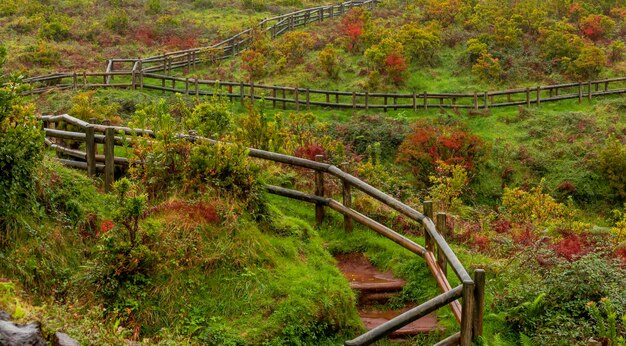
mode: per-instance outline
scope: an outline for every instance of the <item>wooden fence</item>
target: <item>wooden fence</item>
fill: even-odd
[[[336,5],[332,5],[309,8],[263,20],[256,27],[247,29],[225,40],[210,46],[176,51],[140,59],[110,59],[107,64],[106,72],[135,71],[153,72],[162,71],[164,75],[170,76],[173,69],[185,67],[194,67],[199,63],[208,63],[233,57],[249,47],[252,42],[260,35],[269,35],[273,39],[289,31],[308,25],[343,15],[353,8],[358,7],[364,7],[371,10],[381,0],[353,0]]]
[[[315,177],[315,187],[312,193],[298,191],[276,186],[266,186],[269,193],[315,204],[316,223],[323,223],[326,209],[332,209],[344,215],[344,230],[349,233],[352,229],[352,221],[360,223],[424,259],[442,292],[433,298],[352,340],[345,341],[345,345],[368,345],[390,334],[394,331],[445,306],[449,306],[460,325],[460,331],[441,341],[436,345],[459,345],[468,346],[482,334],[484,309],[485,271],[477,269],[472,279],[445,239],[449,232],[444,214],[436,214],[437,226],[432,220],[434,216],[431,202],[424,202],[424,213],[419,212],[361,180],[332,165],[322,162],[324,157],[318,156],[315,161],[251,148],[248,156],[255,158],[312,170]],[[89,123],[67,115],[41,116],[46,137],[46,143],[60,154],[69,157],[60,161],[67,165],[86,170],[91,176],[103,171],[106,191],[110,191],[116,172],[119,176],[132,163],[127,158],[115,156],[115,146],[132,146],[134,136],[154,137],[154,133],[148,130]],[[425,239],[425,246],[420,245],[352,208],[352,197],[354,192],[364,193],[422,225]],[[327,195],[325,188],[327,179],[338,179],[342,187],[342,203]],[[84,151],[67,147],[63,140],[85,142]],[[462,284],[452,287],[448,280],[448,267]],[[180,137],[192,141],[204,140],[216,143],[216,141],[191,135],[180,135]],[[77,129],[77,131],[59,130],[65,126]],[[102,155],[98,154],[98,144],[103,144]]]
[[[302,110],[313,107],[335,109],[390,110],[409,109],[414,111],[443,108],[453,109],[484,110],[500,107],[541,105],[543,103],[574,99],[580,102],[598,97],[622,94],[626,93],[626,77],[516,89],[467,93],[430,93],[425,91],[418,93],[372,93],[365,91],[341,91],[291,87],[249,83],[208,80],[176,77],[146,72],[141,70],[128,72],[76,73],[60,73],[27,79],[23,81],[33,85],[32,94],[41,93],[53,89],[92,88],[126,88],[144,90],[153,90],[199,96],[203,96],[219,94],[233,101],[237,100],[242,103],[253,100],[263,100],[274,108]],[[113,77],[122,77],[123,81],[116,83],[111,82]]]

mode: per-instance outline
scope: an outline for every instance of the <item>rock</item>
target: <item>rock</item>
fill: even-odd
[[[0,310],[0,321],[10,321],[11,319],[11,315],[7,312],[3,310]]]
[[[80,343],[76,340],[72,338],[68,335],[62,332],[56,332],[54,335],[52,343],[53,346],[80,346]]]
[[[41,335],[40,324],[36,322],[32,322],[25,325],[17,325],[7,321],[0,321],[0,345],[7,346],[46,346],[47,344]]]

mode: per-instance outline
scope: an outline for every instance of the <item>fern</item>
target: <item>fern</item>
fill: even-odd
[[[520,333],[520,342],[522,346],[533,346],[534,344],[531,338],[528,336],[522,333]]]

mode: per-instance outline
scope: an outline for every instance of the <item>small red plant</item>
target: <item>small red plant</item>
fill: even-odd
[[[625,246],[615,250],[615,257],[625,264],[626,264],[626,246]]]
[[[114,228],[116,226],[115,225],[111,219],[103,221],[100,227],[100,231],[96,232],[96,237],[98,237],[102,234],[104,234],[108,232]]]
[[[316,155],[325,155],[325,151],[323,147],[321,145],[313,143],[314,144],[310,144],[297,148],[295,151],[295,156],[311,160],[315,160]]]
[[[513,235],[513,240],[517,243],[522,245],[526,245],[528,246],[533,245],[538,238],[537,236],[532,230],[527,228],[522,231],[517,233]]]
[[[578,258],[583,255],[587,252],[587,244],[586,240],[582,237],[574,234],[570,234],[553,246],[553,250],[554,250],[556,254],[570,261]]]
[[[364,33],[365,21],[365,16],[364,11],[360,8],[352,8],[343,18],[341,24],[341,32],[346,36],[347,40],[347,47],[348,51],[353,52],[355,51],[357,47],[361,37]]]
[[[483,235],[478,234],[474,234],[473,238],[473,242],[474,246],[478,248],[479,250],[484,252],[484,251],[488,249],[490,241],[488,237]]]
[[[508,232],[511,228],[511,222],[505,219],[498,219],[493,222],[492,227],[494,231],[501,234],[504,233]]]
[[[396,84],[403,82],[406,76],[407,64],[405,58],[398,54],[392,53],[386,57],[385,61],[386,67],[386,71],[389,76],[393,81]]]

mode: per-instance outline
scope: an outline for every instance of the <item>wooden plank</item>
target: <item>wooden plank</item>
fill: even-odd
[[[349,209],[351,209],[352,204],[352,200],[351,185],[348,181],[342,180],[342,188],[343,206]],[[344,230],[347,232],[352,232],[353,228],[352,218],[346,214],[344,217]],[[342,170],[347,171],[348,163],[344,162],[341,166]]]
[[[485,305],[485,280],[486,282],[485,271],[482,269],[476,269],[474,273],[475,293],[474,291],[475,299],[474,303],[473,324],[473,340],[483,335],[484,303]]]
[[[448,229],[446,223],[446,219],[447,217],[445,213],[437,213],[437,229],[441,234],[444,238],[448,238]],[[447,276],[447,261],[444,254],[442,250],[438,246],[437,255],[437,263],[444,275]]]
[[[96,154],[95,131],[94,127],[92,125],[88,125],[85,130],[86,153],[87,171],[89,176],[92,177],[96,174],[96,160],[95,158]]]
[[[433,205],[432,201],[424,201],[423,204],[424,212],[423,214],[427,217],[431,219],[433,218]],[[429,233],[425,230],[424,229],[424,234],[425,242],[427,250],[432,252],[434,249],[434,243],[432,238]]]

